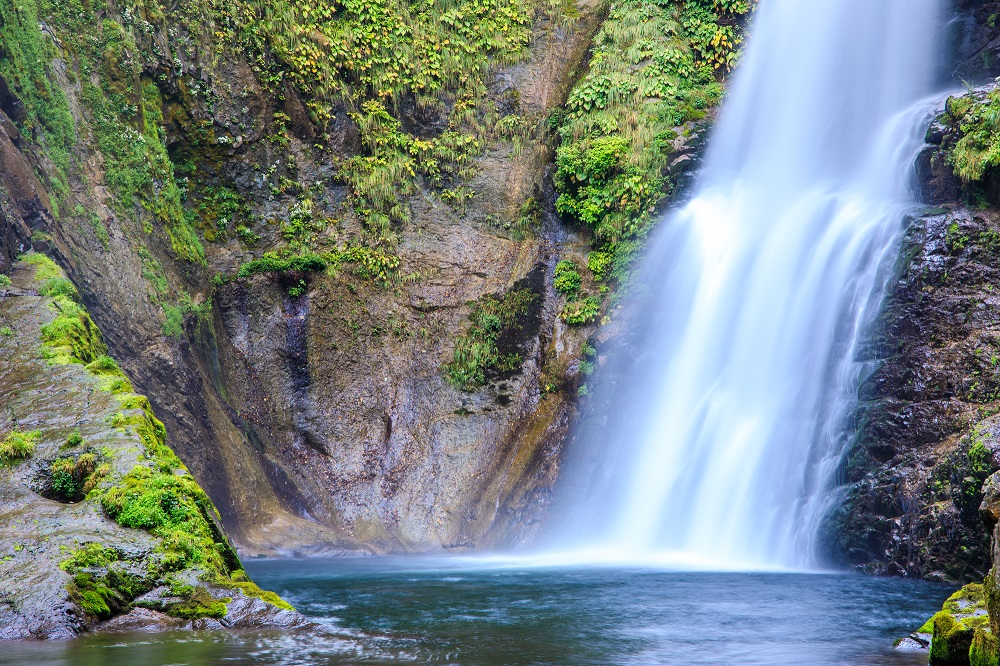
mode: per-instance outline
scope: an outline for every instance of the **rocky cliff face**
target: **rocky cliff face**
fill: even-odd
[[[706,115],[722,96],[721,77],[734,62],[741,20],[754,3],[681,2],[652,5],[497,0],[418,4],[390,2],[97,2],[71,6],[32,0],[0,7],[0,273],[31,247],[55,257],[75,286],[114,356],[166,425],[167,441],[215,503],[235,545],[247,554],[437,551],[519,542],[533,533],[555,479],[562,442],[592,363],[588,337],[607,313],[609,284],[623,283],[662,200],[690,169]]]
[[[153,6],[89,6],[73,17],[35,4],[5,7],[3,49],[13,60],[2,73],[3,258],[0,270],[30,246],[49,252],[64,265],[115,355],[164,420],[170,443],[216,503],[237,545],[255,554],[470,548],[494,525],[498,506],[515,508],[525,485],[542,489],[554,456],[550,442],[564,430],[573,401],[558,391],[542,394],[541,367],[576,357],[583,337],[560,322],[549,276],[555,263],[584,245],[557,225],[545,200],[551,151],[546,116],[564,100],[600,14],[597,4],[581,3],[569,17],[528,8],[530,44],[511,64],[475,73],[474,113],[491,112],[513,129],[498,140],[465,130],[454,142],[478,142],[462,156],[468,173],[455,178],[455,190],[434,186],[432,169],[459,160],[439,145],[423,163],[419,186],[397,181],[407,213],[392,224],[393,243],[373,242],[359,202],[341,174],[351,156],[374,157],[355,100],[343,99],[328,106],[334,117],[319,122],[306,106],[310,96],[288,80],[274,85],[222,35],[233,17],[208,4],[202,17],[168,18]],[[509,328],[510,368],[491,369],[472,393],[449,384],[444,369],[482,299],[526,289],[532,303]],[[445,135],[457,100],[450,91],[433,99],[398,98],[392,104],[412,153]],[[268,251],[323,256],[321,270],[265,270],[240,277],[240,267]],[[17,54],[31,47],[42,57],[42,87]],[[45,96],[66,99],[63,109],[47,109]],[[136,150],[128,141],[161,148]]]

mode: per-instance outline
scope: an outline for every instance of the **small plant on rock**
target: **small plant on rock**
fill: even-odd
[[[563,260],[558,263],[555,269],[554,278],[554,287],[557,291],[566,296],[568,300],[573,301],[578,297],[582,283],[582,279],[579,273],[577,264],[571,260]]]
[[[561,319],[570,325],[582,325],[591,323],[596,319],[600,312],[600,299],[596,296],[590,296],[584,299],[568,303],[559,314]]]
[[[15,429],[0,441],[0,466],[12,466],[30,457],[34,451],[37,441],[40,437],[40,431],[21,432]]]

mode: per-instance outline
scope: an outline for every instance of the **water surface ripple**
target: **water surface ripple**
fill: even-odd
[[[263,587],[274,589],[325,628],[316,633],[193,633],[93,636],[70,642],[6,644],[0,655],[0,664],[103,666],[251,664],[300,665],[405,663],[481,665],[560,664],[748,664],[879,665],[926,664],[926,655],[893,652],[891,641],[920,625],[951,592],[947,587],[923,582],[847,575],[760,573],[696,573],[637,568],[532,567],[521,564],[483,563],[471,559],[374,558],[351,560],[260,561],[248,563],[248,571]]]

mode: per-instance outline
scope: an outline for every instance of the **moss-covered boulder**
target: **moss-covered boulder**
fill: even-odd
[[[306,620],[274,593],[261,590],[246,575],[209,497],[165,442],[166,431],[144,396],[133,393],[132,384],[108,353],[102,337],[73,289],[48,290],[47,285],[67,279],[59,268],[44,255],[30,255],[13,270],[11,286],[0,296],[0,325],[12,334],[0,336],[0,503],[0,631],[0,638],[67,638],[92,629],[136,628],[136,617],[144,628],[299,626]]]
[[[986,600],[986,591],[983,584],[972,583],[965,586],[946,600],[941,610],[918,631],[932,630],[929,659],[932,666],[968,666],[972,664],[997,664],[997,641],[991,629]]]

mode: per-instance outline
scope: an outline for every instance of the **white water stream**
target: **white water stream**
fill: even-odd
[[[648,254],[633,320],[635,335],[616,383],[599,386],[593,404],[611,404],[587,424],[566,470],[568,494],[558,545],[625,561],[666,560],[695,566],[741,568],[815,566],[815,531],[829,507],[848,436],[844,424],[866,366],[856,361],[859,338],[877,310],[896,253],[904,216],[912,208],[911,173],[930,111],[941,17],[937,0],[763,0],[754,23],[751,43],[717,125],[691,202],[663,221]]]

